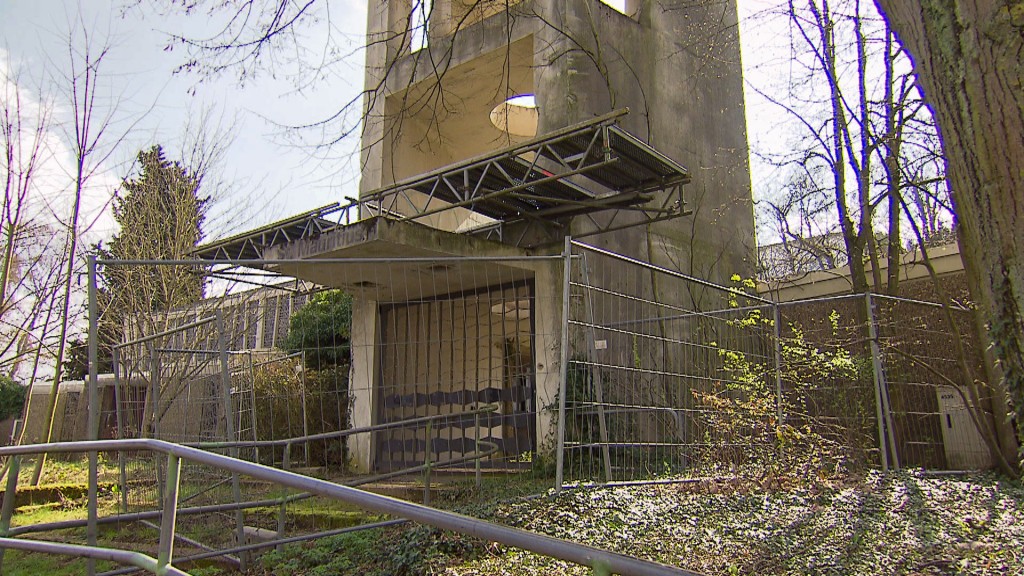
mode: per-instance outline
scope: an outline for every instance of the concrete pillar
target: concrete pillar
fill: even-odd
[[[562,284],[563,280],[561,264],[546,264],[537,268],[535,279],[535,294],[534,347],[536,429],[535,448],[541,453],[549,453],[554,449],[555,435],[556,400],[561,376],[561,348]]]
[[[377,302],[355,299],[352,305],[351,364],[349,384],[351,426],[355,428],[370,426],[374,423],[376,407],[379,343],[379,314]],[[365,473],[372,470],[375,445],[372,434],[360,434],[349,438],[348,443],[350,463],[356,471]]]

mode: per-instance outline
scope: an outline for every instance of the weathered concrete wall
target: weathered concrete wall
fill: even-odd
[[[351,424],[353,428],[370,427],[374,422],[374,416],[377,412],[378,395],[374,393],[378,374],[380,330],[377,302],[363,299],[354,299],[352,307],[352,359],[349,382],[352,401]],[[356,470],[367,472],[372,470],[375,447],[373,434],[358,434],[349,438],[348,442],[351,464]]]
[[[541,112],[540,133],[549,131],[623,107],[631,109],[620,125],[692,171],[693,180],[683,191],[693,216],[607,234],[587,241],[630,256],[720,282],[737,273],[748,276],[753,269],[754,232],[736,9],[732,2],[643,2],[634,19],[593,0],[547,1],[537,7],[550,24],[537,30],[537,97]],[[578,221],[576,233],[586,232],[584,220]]]
[[[409,176],[515,143],[490,124],[487,113],[508,95],[535,92],[540,112],[539,133],[543,134],[627,106],[631,111],[621,125],[692,171],[693,181],[684,191],[693,216],[605,235],[593,241],[615,251],[721,282],[736,273],[749,277],[753,269],[754,235],[736,8],[733,2],[632,2],[635,17],[626,16],[595,0],[536,0],[514,3],[509,16],[502,12],[484,19],[468,18],[453,36],[434,36],[426,50],[398,52],[394,37],[404,34],[403,3],[379,0],[370,6],[369,39],[393,38],[370,46],[367,53],[367,88],[384,85],[383,92],[367,97],[363,139],[361,192],[367,192]],[[440,20],[460,9],[439,0],[434,4]],[[585,221],[578,221],[576,233],[586,232]]]

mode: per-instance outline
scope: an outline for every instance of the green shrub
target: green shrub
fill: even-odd
[[[318,369],[344,364],[348,364],[350,356],[350,340],[351,336],[352,300],[351,296],[339,290],[328,290],[317,294],[297,312],[291,318],[284,348],[291,353],[303,351],[307,368]]]
[[[27,388],[7,376],[0,376],[0,420],[5,420],[12,417],[19,416],[23,409],[27,394]]]
[[[297,357],[261,365],[254,371],[255,415],[258,440],[277,440],[302,436],[306,432],[311,435],[347,429],[349,420],[348,365],[328,366],[320,370],[300,369]],[[292,457],[299,457],[308,450],[307,466],[344,465],[347,460],[347,444],[341,439],[309,442],[307,446],[297,445],[293,448]],[[282,461],[284,447],[261,449],[261,459],[267,463]],[[307,407],[303,411],[303,397]]]

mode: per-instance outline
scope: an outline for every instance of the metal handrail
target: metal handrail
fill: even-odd
[[[268,441],[252,441],[188,443],[182,445],[204,449],[262,446],[284,446],[286,450],[283,468],[289,469],[288,451],[295,444],[306,441],[339,438],[359,433],[379,431],[426,423],[429,430],[430,422],[463,417],[474,417],[478,419],[483,414],[498,411],[499,405],[489,404],[463,412],[427,416],[371,426]],[[476,452],[440,462],[434,462],[370,476],[364,476],[340,483],[352,487],[425,471],[424,504],[430,504],[426,500],[430,490],[428,470],[447,467],[475,460],[478,468],[477,483],[479,487],[479,461],[493,455],[499,451],[498,444],[478,439]],[[228,478],[186,498],[178,500],[177,516],[232,511],[282,505],[306,499],[315,495],[308,493],[298,493],[277,499],[250,501],[190,507],[181,507],[185,502],[207,490],[232,480]],[[91,521],[85,519],[63,521],[21,526],[7,530],[6,536],[19,536],[23,534],[89,526]],[[147,519],[159,519],[163,515],[161,510],[138,512],[96,519],[94,525],[136,521],[145,523]],[[225,550],[219,550],[216,554],[208,553],[203,557],[223,555],[287,543],[293,538],[281,538],[256,545],[238,546]],[[332,535],[334,530],[304,535],[299,539],[306,540]],[[107,576],[123,572],[116,570],[103,573]],[[279,517],[279,526],[283,526],[284,519]]]
[[[660,576],[698,575],[698,573],[654,562],[641,560],[589,546],[500,525],[452,512],[437,509],[230,457],[156,439],[126,439],[70,442],[1,447],[0,456],[17,456],[41,453],[69,453],[115,451],[150,451],[168,454],[170,469],[177,468],[183,459],[326,497],[341,500],[358,507],[522,549],[582,565],[609,570],[614,573]],[[161,556],[153,570],[157,573],[184,574],[180,571],[159,572],[170,569],[170,548],[164,548],[164,542],[173,541],[173,523],[167,535],[168,519],[174,517],[177,505],[177,478],[169,478],[161,543]],[[45,546],[55,552],[75,554],[65,543]],[[11,547],[9,539],[0,539],[0,549]],[[93,558],[98,556],[97,548],[88,547]],[[16,545],[24,547],[30,542],[18,540]],[[98,549],[109,556],[110,550]]]
[[[125,564],[157,574],[175,576],[189,576],[189,574],[170,565],[160,568],[158,560],[142,553],[113,549],[53,542],[0,537],[0,549],[14,549],[33,552],[82,557],[98,560],[105,560]]]

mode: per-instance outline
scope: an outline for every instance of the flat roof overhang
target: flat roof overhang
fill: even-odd
[[[527,259],[531,256],[524,250],[490,241],[437,230],[412,222],[400,222],[381,217],[374,217],[330,230],[312,238],[271,247],[264,251],[263,257],[275,263],[263,266],[265,270],[310,281],[320,285],[342,289],[356,297],[381,302],[406,302],[468,292],[532,278],[539,261]]]

